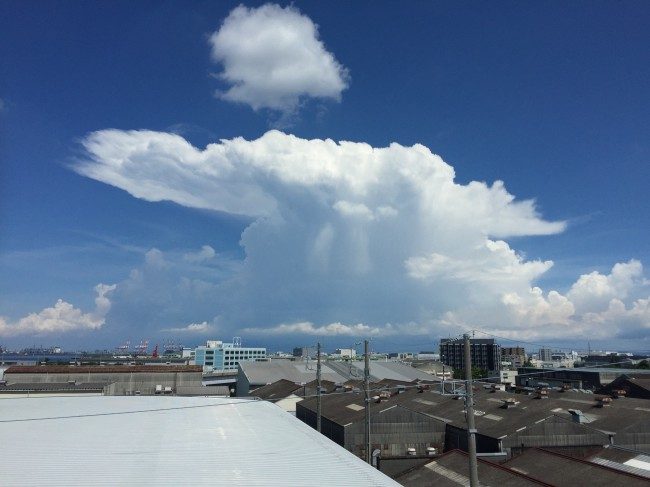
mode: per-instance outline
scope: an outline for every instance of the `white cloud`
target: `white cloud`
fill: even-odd
[[[573,285],[567,295],[575,304],[579,311],[600,309],[604,310],[608,307],[611,299],[615,298],[626,299],[630,291],[643,283],[643,267],[640,261],[634,260],[625,263],[618,263],[614,265],[609,275],[603,275],[596,271],[581,276]]]
[[[216,252],[211,246],[207,245],[203,245],[200,250],[196,252],[192,252],[184,254],[183,258],[188,262],[195,263],[200,262],[204,262],[212,260],[216,256]]]
[[[348,86],[348,72],[325,47],[318,34],[318,29],[311,19],[292,6],[282,7],[275,4],[266,4],[257,8],[248,8],[241,5],[232,10],[219,29],[210,38],[213,59],[223,65],[223,72],[218,76],[231,87],[218,95],[223,99],[247,104],[255,110],[266,108],[289,114],[297,109],[302,97],[321,98],[340,100],[342,91]]]
[[[13,323],[4,318],[0,317],[0,336],[6,337],[29,334],[34,335],[57,333],[62,333],[81,330],[97,330],[104,325],[106,316],[111,307],[111,302],[107,296],[116,289],[115,285],[98,284],[95,288],[97,295],[95,299],[95,308],[93,312],[85,313],[59,298],[53,307],[46,308],[37,313],[32,313]]]
[[[292,333],[323,334],[410,334],[435,335],[469,327],[490,329],[505,336],[562,338],[583,336],[593,327],[623,336],[645,329],[648,292],[640,261],[616,264],[607,276],[596,272],[580,276],[568,292],[541,289],[536,282],[554,265],[550,259],[527,259],[506,241],[511,237],[555,234],[565,230],[565,222],[546,221],[538,214],[533,201],[517,201],[501,182],[458,184],[453,168],[423,145],[374,148],[364,143],[306,140],[274,130],[251,142],[238,137],[197,149],[177,135],[157,132],[105,130],[90,134],[83,142],[89,157],[75,168],[82,174],[125,190],[136,197],[152,201],[169,200],[185,206],[244,215],[254,220],[240,236],[246,259],[217,279],[205,273],[195,276],[179,264],[188,258],[171,261],[154,252],[146,257],[150,265],[138,270],[123,288],[146,294],[156,304],[179,314],[181,295],[197,301],[203,313],[220,314],[230,330],[270,330],[274,334]],[[153,264],[162,262],[167,265],[155,273]],[[363,323],[366,329],[340,323]],[[141,272],[146,285],[134,278]]]
[[[643,279],[643,265],[639,261],[633,260],[626,263],[616,263],[609,274],[605,275],[595,271],[588,274],[581,275],[571,287],[566,296],[551,290],[546,297],[538,287],[532,288],[527,295],[521,296],[515,292],[503,294],[502,301],[521,328],[528,327],[527,336],[531,338],[548,336],[577,337],[588,335],[592,338],[623,337],[641,335],[650,328],[650,311],[648,307],[649,299],[630,300],[629,307],[624,301],[631,295],[642,295],[647,292],[647,281]]]
[[[362,324],[348,325],[337,322],[321,326],[317,326],[311,322],[296,322],[298,323],[282,324],[268,328],[249,328],[242,330],[247,333],[252,333],[272,335],[288,335],[299,334],[323,336],[352,336],[356,337],[369,336],[376,336],[383,332],[382,328],[372,327]]]
[[[192,323],[187,325],[183,327],[177,327],[167,328],[160,331],[166,332],[181,333],[201,334],[205,334],[213,332],[216,330],[216,326],[208,323],[207,321],[204,321],[200,323]]]
[[[436,253],[407,259],[405,265],[410,275],[417,279],[449,279],[470,282],[507,283],[511,281],[530,282],[536,279],[552,267],[553,261],[527,261],[519,255],[505,242],[486,239],[482,244],[477,246],[467,256],[467,249],[462,249],[466,256],[460,258]]]

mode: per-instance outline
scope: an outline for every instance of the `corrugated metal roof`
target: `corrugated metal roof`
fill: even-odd
[[[254,385],[264,385],[273,383],[281,379],[285,379],[295,383],[306,383],[316,379],[316,362],[271,361],[273,362],[240,362],[239,366],[241,370],[247,377],[249,384]],[[334,382],[345,382],[347,378],[335,372],[327,363],[322,363],[322,379]]]
[[[2,486],[47,485],[194,485],[301,486],[312,484],[327,486],[399,486],[394,481],[300,421],[268,402],[223,398],[138,396],[134,397],[67,397],[8,399],[0,401],[0,438],[11,439],[10,447],[2,450]]]
[[[468,468],[468,457],[466,453],[458,450],[453,450],[420,467],[415,468],[396,478],[404,487],[428,487],[434,485],[438,487],[455,487],[469,485]],[[479,459],[477,465],[480,485],[489,486],[512,487],[550,485],[522,474],[483,460]]]
[[[308,382],[316,378],[316,363],[312,361],[272,361],[270,362],[243,362],[238,365],[248,380],[249,384],[270,384],[284,378],[295,383]],[[436,381],[437,377],[405,364],[397,362],[385,362],[373,361],[370,365],[371,380],[375,382],[385,379],[389,379],[406,383],[418,380]],[[352,362],[322,361],[322,376],[324,380],[335,382],[345,382],[352,379],[362,380],[363,376],[364,363],[360,361]]]
[[[647,487],[648,483],[646,479],[628,472],[616,470],[600,464],[567,456],[556,452],[540,449],[528,449],[523,453],[505,462],[503,466],[558,486],[567,486],[588,485],[594,487],[602,486],[609,487],[617,485]]]
[[[627,472],[636,474],[650,479],[650,456],[642,454],[636,451],[621,448],[611,445],[604,448],[599,452],[591,457],[589,461]]]

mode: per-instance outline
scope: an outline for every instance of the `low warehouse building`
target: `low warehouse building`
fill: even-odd
[[[63,383],[76,384],[101,383],[105,384],[104,395],[129,395],[138,394],[145,395],[156,394],[158,388],[160,393],[183,393],[191,390],[195,391],[202,386],[202,368],[197,366],[173,365],[161,365],[149,366],[145,365],[93,366],[54,365],[50,366],[11,366],[4,372],[4,379],[8,386],[18,383],[23,384],[46,384]]]

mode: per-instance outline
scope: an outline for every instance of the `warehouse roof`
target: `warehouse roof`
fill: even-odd
[[[0,438],[12,438],[11,447],[3,450],[2,486],[35,485],[67,486],[92,485],[194,485],[301,486],[306,484],[340,486],[398,486],[394,481],[300,421],[266,401],[219,398],[154,396],[132,396],[128,397],[66,397],[7,399],[0,402]],[[219,458],[219,469],[207,468]]]
[[[238,367],[247,378],[250,385],[262,385],[274,383],[282,378],[296,383],[306,383],[316,379],[316,363],[312,361],[284,361],[256,362],[241,362]],[[384,379],[388,379],[405,383],[409,383],[415,380],[426,381],[437,381],[436,377],[403,363],[397,362],[387,362],[373,361],[370,365],[370,375],[371,381],[376,382]],[[322,361],[322,379],[337,383],[343,383],[350,380],[363,380],[363,361]]]
[[[132,366],[128,365],[108,366],[86,366],[64,365],[45,365],[41,366],[11,366],[5,372],[5,374],[44,374],[48,373],[53,374],[89,374],[96,373],[100,374],[115,373],[165,373],[188,372],[202,372],[202,366],[174,365],[138,365]]]
[[[295,383],[306,383],[316,379],[316,364],[312,361],[284,361],[256,362],[239,362],[239,369],[246,377],[250,386],[271,384],[281,379],[285,379]],[[322,379],[334,382],[344,382],[346,378],[332,370],[327,363],[322,363]]]
[[[588,485],[592,487],[622,485],[627,487],[648,486],[648,480],[640,476],[614,469],[595,463],[567,456],[559,453],[546,450],[533,448],[526,451],[522,454],[514,457],[502,465],[506,467],[534,478],[541,479],[553,485],[564,486]]]
[[[385,379],[389,379],[406,383],[416,380],[435,381],[436,377],[404,363],[395,361],[370,361],[370,380],[376,382]],[[345,376],[349,379],[362,379],[364,372],[364,361],[351,361],[347,362],[326,362],[340,374]]]
[[[270,384],[266,385],[256,389],[251,395],[265,400],[274,399],[285,398],[302,388],[302,386],[286,379],[282,379]]]
[[[550,393],[548,399],[538,399],[535,395],[514,394],[500,391],[490,392],[482,388],[476,388],[475,397],[476,427],[479,434],[499,438],[515,433],[531,425],[555,416],[563,419],[570,423],[573,419],[568,409],[580,409],[591,422],[585,425],[576,425],[619,434],[634,430],[640,433],[650,429],[650,410],[645,400],[628,398],[611,401],[611,406],[599,408],[593,395],[569,392],[561,393]],[[381,410],[397,404],[409,409],[422,413],[460,428],[466,428],[465,405],[462,396],[442,395],[432,385],[430,390],[420,391],[411,384],[403,394],[395,394],[381,404],[371,403],[371,410],[377,409]],[[358,408],[363,406],[364,397],[362,393],[324,396],[322,400],[322,415],[340,425],[345,425],[362,419],[365,413]],[[312,398],[301,402],[298,406],[315,411],[316,401]],[[507,409],[503,408],[505,399],[514,399],[517,404]],[[379,387],[371,387],[373,396],[379,394]]]
[[[636,474],[650,479],[650,456],[635,451],[622,448],[613,445],[609,445],[588,459],[589,461],[627,472]]]
[[[458,485],[469,485],[468,468],[468,457],[466,453],[458,450],[453,450],[424,465],[416,468],[396,478],[399,483],[405,487],[428,487],[433,485],[443,487],[458,487]],[[486,461],[478,459],[478,477],[481,485],[488,486],[511,487],[527,486],[552,485],[532,478],[525,475]]]
[[[314,380],[304,384],[297,384],[286,379],[282,379],[273,383],[257,388],[250,393],[251,396],[266,400],[282,399],[294,395],[298,397],[307,397],[317,395],[318,381]],[[334,382],[321,380],[321,393],[326,394],[336,391],[338,386]]]

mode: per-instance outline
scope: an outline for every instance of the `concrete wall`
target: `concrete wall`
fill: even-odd
[[[154,394],[156,385],[169,386],[174,390],[178,387],[201,386],[202,376],[201,372],[135,372],[113,373],[90,372],[84,373],[52,373],[45,372],[41,373],[35,373],[5,374],[5,379],[9,383],[62,383],[70,381],[82,382],[104,382],[112,384],[105,389],[105,395],[125,395],[139,391],[143,395]]]

